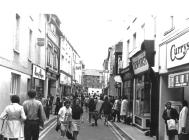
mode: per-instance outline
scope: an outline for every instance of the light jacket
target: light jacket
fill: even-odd
[[[0,119],[2,119],[6,118],[4,124],[4,137],[9,138],[22,138],[24,136],[23,133],[23,122],[26,118],[26,116],[24,110],[22,106],[16,103],[12,103],[12,104],[7,106],[1,114],[0,117]]]
[[[181,134],[183,126],[184,128],[185,126],[186,133],[189,133],[189,116],[188,107],[184,106],[180,112],[179,117],[179,123],[178,134]]]

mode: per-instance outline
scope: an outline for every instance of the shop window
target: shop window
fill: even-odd
[[[13,73],[11,75],[11,79],[10,92],[11,95],[18,95],[20,91],[20,75]]]
[[[150,82],[147,80],[149,80],[147,76],[148,75],[140,75],[142,76],[137,76],[136,81],[136,90],[135,99],[136,97],[135,104],[135,114],[140,116],[144,116],[149,114],[150,112],[150,88],[151,90],[150,86]]]

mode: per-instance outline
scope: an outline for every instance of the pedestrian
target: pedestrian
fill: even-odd
[[[35,99],[36,95],[36,91],[35,90],[31,90],[27,92],[29,99],[25,101],[24,101],[23,105],[26,116],[26,118],[24,126],[24,134],[25,140],[38,140],[39,136],[40,126],[43,125],[45,120],[46,120],[46,116],[41,102],[40,101]]]
[[[182,107],[183,105],[181,112],[180,110],[179,119],[179,129],[178,127],[179,140],[189,140],[189,116],[188,107],[188,103],[185,99],[182,103]]]
[[[117,116],[117,122],[120,122],[120,113],[121,103],[119,98],[117,96],[114,102],[113,108],[112,108],[114,111],[113,117],[113,121],[114,123]]]
[[[96,111],[99,118],[101,119],[101,117],[100,110],[104,101],[103,102],[103,98],[104,97],[100,96],[100,99],[97,100],[96,107]]]
[[[83,110],[81,106],[81,100],[78,98],[76,98],[73,103],[72,110],[72,126],[73,136],[73,140],[77,140],[77,137],[79,133],[80,127],[80,123],[83,122]]]
[[[49,119],[51,107],[52,106],[51,101],[49,96],[46,100],[45,106],[45,110],[46,118]]]
[[[171,124],[168,122],[173,121],[174,125],[179,118],[179,115],[176,109],[172,108],[171,106],[171,102],[167,102],[166,107],[163,113],[162,118],[164,119],[166,126],[166,130],[168,138],[168,140],[175,140],[175,135],[179,134],[178,133],[176,129],[170,129],[170,126],[167,125]]]
[[[123,96],[122,99],[120,113],[120,115],[124,121],[125,124],[129,124],[127,122],[128,108],[128,103],[127,96]]]
[[[105,119],[104,121],[104,125],[108,126],[108,118],[110,117],[111,113],[112,106],[108,98],[108,96],[105,96],[105,98],[100,110],[100,113],[102,113],[102,111],[103,111]]]
[[[55,111],[54,115],[58,115],[59,110],[61,107],[60,97],[57,97],[56,100],[55,107]]]
[[[1,119],[5,119],[3,120],[7,122],[5,123],[4,124],[4,140],[8,140],[6,139],[13,140],[19,140],[19,139],[24,137],[23,127],[23,123],[25,119],[26,121],[26,116],[23,108],[24,107],[19,104],[20,103],[20,99],[18,95],[12,95],[11,98],[11,104],[5,107],[4,111],[1,113],[0,118]]]
[[[65,136],[67,132],[70,133],[71,133],[71,126],[72,114],[72,110],[70,106],[70,102],[71,101],[67,100],[64,102],[64,106],[61,107],[58,113],[57,120],[57,124],[60,124],[61,126],[61,136],[65,137],[63,136]]]
[[[96,105],[95,104],[94,98],[90,97],[88,106],[89,108],[89,123],[91,123],[91,120],[93,116],[93,114],[95,110]]]

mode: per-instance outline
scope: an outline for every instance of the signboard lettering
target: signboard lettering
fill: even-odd
[[[185,72],[178,73],[172,74],[170,74],[168,78],[168,86],[169,88],[180,87],[189,86],[189,71]]]
[[[185,64],[189,63],[189,52],[188,54],[189,47],[189,43],[188,39],[189,37],[189,33],[187,33],[178,38],[167,44],[167,68],[171,68]]]
[[[45,80],[45,70],[35,65],[33,65],[33,77],[36,78],[43,80]]]
[[[132,59],[132,63],[134,72],[136,74],[146,71],[149,69],[149,65],[147,59],[146,60],[146,55],[145,51],[141,53],[137,56]]]

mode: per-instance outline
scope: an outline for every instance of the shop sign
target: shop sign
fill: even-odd
[[[40,46],[44,46],[45,42],[45,39],[43,38],[37,38],[37,45]]]
[[[188,40],[189,36],[189,33],[187,33],[177,39],[167,44],[167,68],[171,68],[185,64],[189,63],[189,38]]]
[[[144,51],[138,55],[137,56],[132,58],[132,63],[134,74],[137,74],[148,70],[149,69],[149,65],[147,60],[146,57],[146,52]]]
[[[33,77],[36,78],[43,80],[45,80],[45,70],[35,65],[33,65]]]
[[[189,86],[189,71],[184,72],[171,74],[168,76],[168,87],[171,88],[178,87],[182,87]]]
[[[66,85],[71,85],[71,78],[68,76],[62,73],[60,75],[60,83]]]

